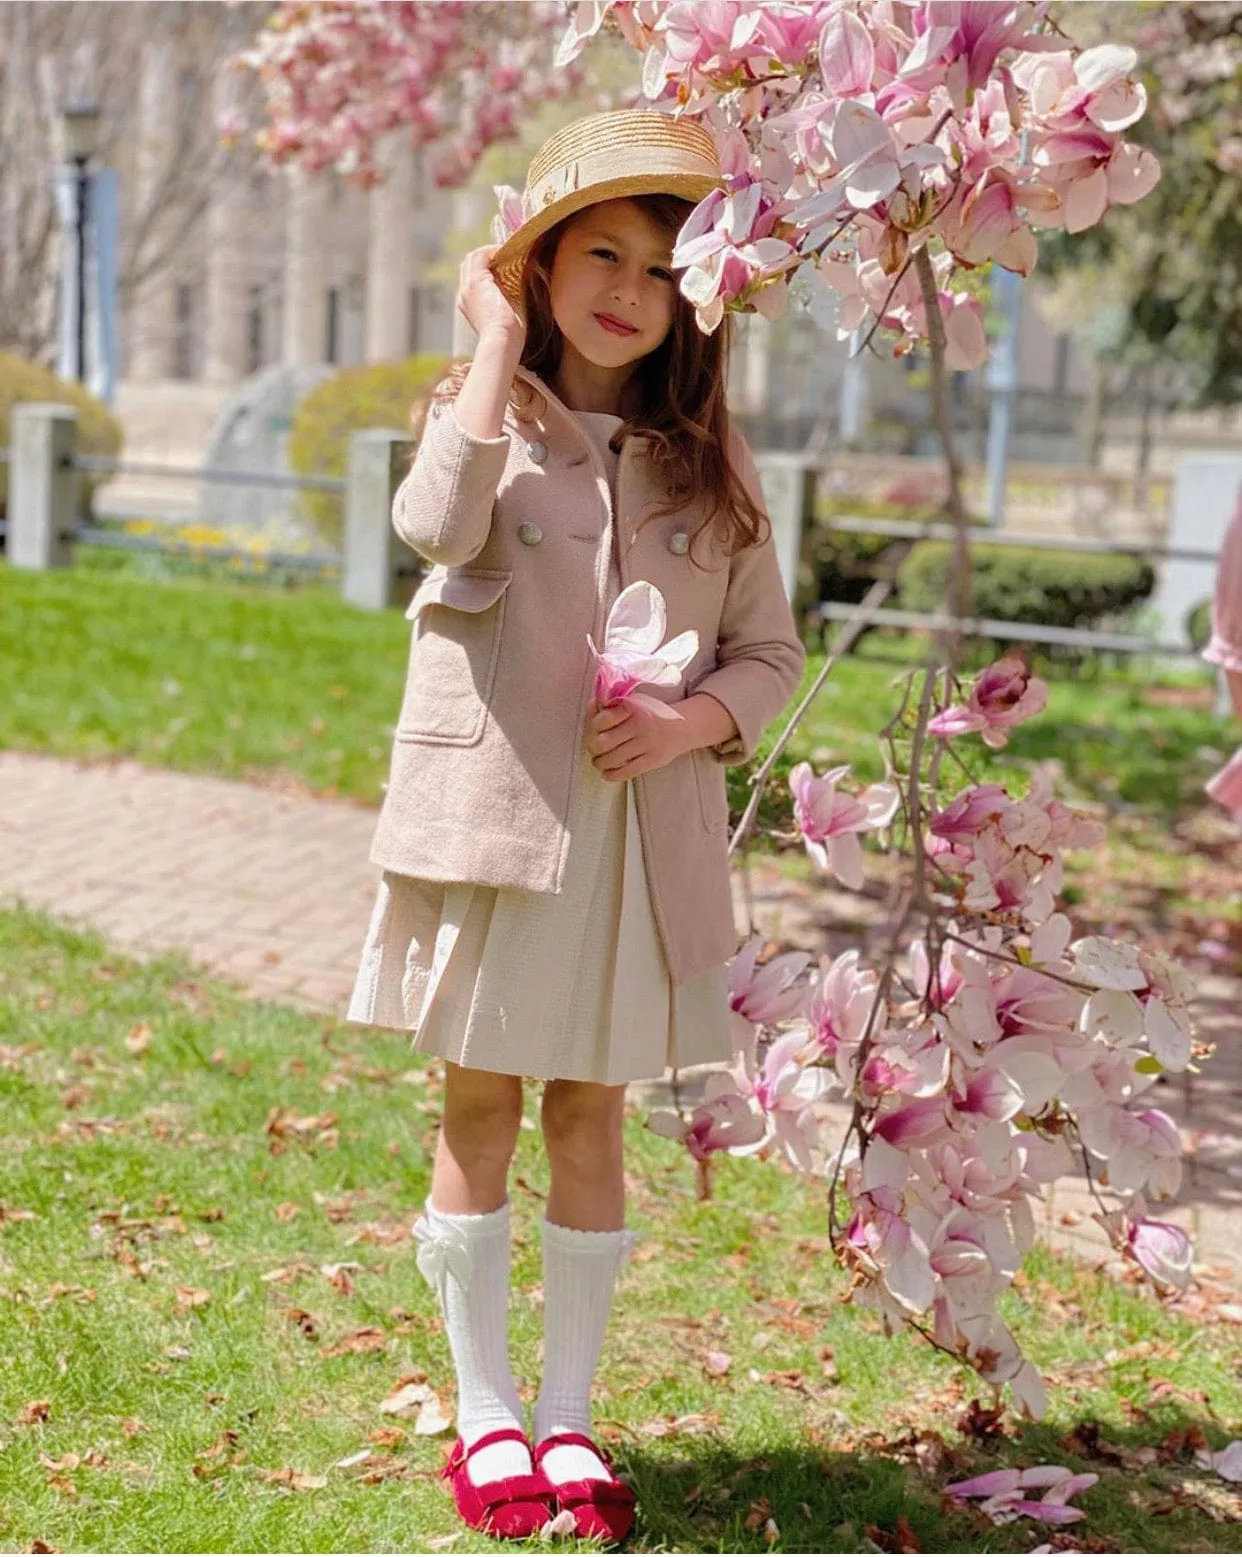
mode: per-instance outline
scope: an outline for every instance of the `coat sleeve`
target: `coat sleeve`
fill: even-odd
[[[750,760],[766,725],[781,713],[799,686],[806,657],[786,593],[770,531],[764,542],[744,548],[730,559],[729,579],[718,631],[717,666],[695,685],[693,691],[708,693],[729,710],[739,734],[709,750],[724,764],[739,764]],[[731,434],[731,458],[752,499],[766,512],[759,475],[744,439],[736,431]]]
[[[1234,512],[1226,531],[1218,563],[1212,614],[1213,633],[1210,642],[1203,654],[1204,659],[1229,672],[1242,673],[1242,487],[1240,487]]]
[[[437,403],[428,411],[415,460],[393,498],[392,522],[399,537],[432,564],[455,566],[469,562],[483,549],[490,531],[495,499],[506,465],[510,441],[508,434],[492,439],[481,439],[462,429],[452,403]]]

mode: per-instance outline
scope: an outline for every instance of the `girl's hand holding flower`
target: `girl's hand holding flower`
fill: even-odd
[[[736,724],[724,706],[708,694],[695,694],[673,706],[635,690],[639,685],[676,686],[698,651],[698,635],[691,629],[664,643],[667,619],[665,602],[659,590],[647,581],[636,581],[621,592],[610,610],[602,651],[589,636],[587,641],[596,661],[594,696],[589,706],[585,746],[604,779],[620,781],[637,777],[697,748],[725,741],[736,733]]]
[[[670,716],[660,717],[651,711],[651,698],[636,702],[627,700],[601,706],[593,700],[588,709],[586,748],[603,778],[612,781],[628,780],[663,766],[689,750],[687,720],[671,708]]]

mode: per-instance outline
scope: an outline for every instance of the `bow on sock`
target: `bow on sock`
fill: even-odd
[[[453,1277],[464,1292],[469,1288],[472,1269],[472,1259],[465,1236],[459,1229],[449,1226],[434,1227],[425,1215],[421,1215],[413,1225],[413,1235],[419,1246],[416,1255],[417,1267],[424,1278],[437,1293],[443,1303],[449,1277]]]

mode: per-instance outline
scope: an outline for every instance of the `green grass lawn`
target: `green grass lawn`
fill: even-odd
[[[230,777],[297,783],[313,791],[379,803],[407,658],[409,629],[399,612],[360,613],[325,590],[272,591],[191,581],[154,582],[88,565],[63,573],[25,574],[0,565],[0,662],[5,666],[5,696],[0,702],[0,746],[89,758],[120,756]],[[1201,706],[1209,673],[1191,673],[1155,702],[1147,666],[1120,678],[1055,681],[1046,714],[1016,732],[1007,751],[994,758],[975,742],[980,777],[1001,776],[1041,759],[1060,763],[1065,797],[1144,809],[1166,824],[1185,803],[1200,805],[1202,781],[1235,742],[1230,725]],[[892,681],[903,669],[890,658],[851,658],[838,667],[789,755],[853,761],[866,777],[880,772],[874,733],[896,705]],[[745,775],[734,769],[734,800],[744,797]],[[813,656],[808,681],[822,661]]]
[[[478,1551],[491,1545],[460,1528],[435,1474],[449,1435],[418,1435],[413,1419],[378,1409],[400,1379],[421,1375],[451,1403],[446,1343],[405,1231],[424,1198],[441,1091],[436,1067],[413,1063],[404,1039],[254,1003],[174,960],[139,966],[34,914],[0,914],[0,1550]],[[597,1425],[641,1495],[634,1549],[649,1551],[1025,1551],[1047,1536],[1025,1522],[999,1529],[941,1503],[945,1482],[1000,1465],[1059,1463],[1100,1472],[1073,1550],[1242,1551],[1242,1499],[1190,1457],[1200,1433],[1215,1448],[1242,1432],[1238,1333],[1201,1300],[1165,1311],[1149,1295],[1042,1252],[1031,1258],[1005,1315],[1051,1383],[1047,1422],[999,1427],[969,1404],[986,1390],[912,1338],[884,1339],[873,1316],[840,1304],[844,1282],[825,1252],[824,1189],[768,1162],[724,1161],[711,1201],[697,1201],[689,1160],[633,1117],[627,1122],[630,1214],[643,1239],[620,1287],[598,1392]],[[523,1130],[516,1172],[515,1371],[533,1393],[541,1334],[537,1221],[547,1179],[537,1131]]]

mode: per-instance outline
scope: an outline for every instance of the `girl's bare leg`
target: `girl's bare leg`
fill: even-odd
[[[435,1157],[430,1198],[437,1211],[446,1214],[479,1215],[497,1210],[506,1201],[508,1172],[516,1142],[522,1110],[522,1078],[446,1064],[443,1119]]]
[[[550,1081],[545,1088],[541,1122],[551,1173],[551,1189],[546,1213],[548,1221],[563,1227],[595,1232],[620,1230],[624,1217],[624,1189],[622,1143],[622,1127],[625,1087],[573,1081]]]

